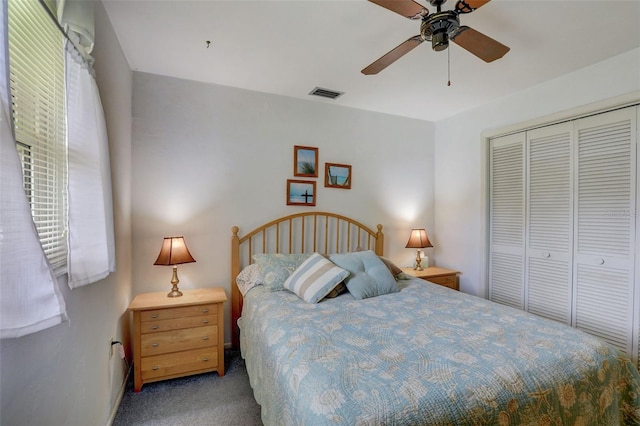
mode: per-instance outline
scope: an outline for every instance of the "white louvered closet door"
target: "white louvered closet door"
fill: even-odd
[[[522,285],[524,277],[525,199],[525,133],[521,133],[492,139],[490,143],[490,160],[491,164],[490,189],[491,194],[490,211],[491,222],[490,224],[489,297],[493,301],[521,309],[524,309],[524,291]]]
[[[629,355],[633,353],[634,278],[636,166],[636,108],[627,108],[575,121],[576,135],[574,197],[575,209],[574,232],[574,276],[576,292],[574,298],[574,325],[611,343]]]
[[[525,296],[525,309],[530,312],[571,325],[572,269],[571,259],[572,253],[573,216],[572,205],[572,174],[571,159],[573,123],[565,123],[537,129],[527,132],[527,158],[528,162],[527,189],[527,234]]]

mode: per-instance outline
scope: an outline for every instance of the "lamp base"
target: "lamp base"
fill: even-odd
[[[179,290],[178,285],[179,281],[177,273],[177,265],[173,265],[173,274],[171,282],[172,286],[172,287],[171,291],[167,294],[167,297],[179,297],[183,295],[183,293]]]
[[[171,297],[171,298],[175,297],[179,297],[183,296],[183,294],[177,287],[173,289],[167,294],[167,297]]]
[[[421,258],[421,253],[419,248],[417,251],[416,263],[416,267],[415,265],[414,270],[418,271],[422,271],[424,270],[421,264],[422,259]]]

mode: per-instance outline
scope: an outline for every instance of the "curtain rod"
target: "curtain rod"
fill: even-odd
[[[49,7],[45,2],[45,0],[37,0],[40,4],[45,10],[54,23],[58,29],[66,39],[80,55],[87,64],[91,65],[92,61],[90,61],[86,56],[91,56],[82,49],[77,46],[75,41],[71,39],[63,27],[59,22],[53,11]]]

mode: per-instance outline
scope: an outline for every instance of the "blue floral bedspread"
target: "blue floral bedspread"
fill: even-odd
[[[640,425],[640,377],[634,365],[611,346],[592,336],[558,323],[419,280],[399,281],[401,292],[357,301],[347,294],[312,305],[287,291],[269,292],[259,285],[246,295],[240,324],[242,352],[257,402],[261,405],[263,422],[267,425],[607,425]]]

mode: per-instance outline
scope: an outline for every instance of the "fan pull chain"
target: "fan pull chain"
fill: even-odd
[[[448,82],[447,86],[451,86],[450,73],[450,48],[447,48],[448,62]]]

